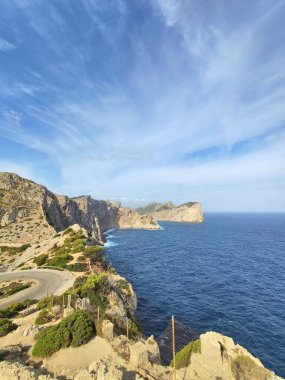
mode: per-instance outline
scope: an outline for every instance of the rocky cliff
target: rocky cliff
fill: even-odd
[[[152,203],[153,207],[151,211],[147,212],[145,215],[152,217],[155,220],[169,221],[184,222],[188,222],[199,223],[204,221],[204,217],[202,209],[200,202],[190,202],[177,206],[171,202],[164,203],[166,204],[162,204]],[[146,210],[150,210],[150,206],[146,206]],[[141,213],[143,209],[140,209]]]
[[[65,229],[74,224],[78,224],[86,229],[91,237],[99,243],[104,243],[104,232],[110,228],[126,228],[159,229],[159,225],[155,222],[151,216],[143,216],[131,209],[121,208],[119,204],[114,204],[110,202],[101,200],[95,200],[88,196],[72,198],[62,195],[54,194],[45,187],[12,173],[0,173],[0,243],[33,243],[44,240],[56,233]]]
[[[177,354],[177,372],[178,378],[193,379],[206,379],[249,380],[282,380],[282,378],[277,376],[272,372],[266,369],[263,365],[260,360],[253,356],[250,352],[240,345],[235,343],[232,338],[223,335],[215,332],[208,332],[201,335],[199,339],[190,343],[184,350]]]

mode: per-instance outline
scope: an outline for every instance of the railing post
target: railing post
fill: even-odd
[[[126,334],[128,340],[129,338],[129,320],[127,319],[126,330]]]
[[[97,310],[97,323],[99,323],[100,317],[100,308],[98,305]]]

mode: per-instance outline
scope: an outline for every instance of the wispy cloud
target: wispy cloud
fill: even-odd
[[[35,3],[25,0],[20,7],[12,4],[8,15],[17,25],[17,33],[22,36],[22,45],[30,54],[18,56],[21,69],[15,62],[1,66],[0,79],[1,87],[0,132],[5,141],[13,141],[16,151],[19,144],[47,159],[49,170],[60,168],[60,175],[56,181],[52,178],[48,184],[53,190],[72,195],[91,192],[94,196],[140,203],[145,201],[174,199],[177,203],[193,199],[200,199],[208,209],[260,209],[276,190],[272,208],[285,207],[280,195],[285,185],[284,163],[285,75],[284,35],[276,35],[273,25],[282,25],[285,8],[282,0],[270,8],[257,0],[246,6],[232,9],[227,2],[213,2],[208,10],[201,2],[161,0],[143,3],[123,1],[115,2],[111,6],[99,1],[79,1],[72,6],[62,3],[39,1]],[[42,178],[31,160],[27,165],[32,173]]]
[[[15,45],[0,37],[0,52],[5,52],[15,49],[16,47]]]

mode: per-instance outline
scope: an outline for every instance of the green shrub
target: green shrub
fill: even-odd
[[[70,346],[77,347],[88,342],[95,334],[95,327],[92,315],[86,311],[82,310],[75,312],[71,315],[61,321],[58,325],[49,327],[38,334],[36,338],[37,340],[32,352],[33,355],[43,357],[49,356],[60,349]]]
[[[64,231],[62,235],[64,236],[68,234],[73,234],[71,233],[75,234],[74,230],[70,227],[68,228]]]
[[[95,291],[91,291],[86,294],[86,295],[89,299],[92,306],[95,306],[95,308],[99,306],[101,313],[103,312],[103,314],[106,310],[109,304],[108,298],[101,294],[93,292]]]
[[[9,319],[5,318],[0,318],[0,337],[2,337],[6,335],[10,332],[18,328],[18,326],[10,321]]]
[[[85,283],[82,287],[82,290],[91,290],[98,291],[104,284],[107,277],[107,273],[103,272],[99,274],[94,273],[88,277]]]
[[[52,301],[53,305],[57,305],[62,306],[63,304],[63,297],[61,296],[47,296],[40,300],[37,304],[37,310],[40,310],[48,308],[51,304]]]
[[[20,303],[18,303],[12,304],[7,307],[4,309],[0,310],[0,318],[11,318],[17,316],[19,312],[25,309],[26,309],[26,307],[31,305],[37,302],[36,300],[32,300],[28,299]]]
[[[95,253],[98,253],[103,251],[104,249],[102,247],[96,246],[87,246],[85,249],[84,254],[86,257],[90,257],[91,256]]]
[[[42,325],[52,321],[53,317],[53,315],[46,309],[42,309],[44,310],[41,310],[38,316],[35,321],[35,324],[38,325]]]
[[[41,266],[45,264],[48,258],[48,254],[42,254],[40,255],[33,260],[33,262],[37,264],[37,266]]]
[[[88,277],[86,276],[79,276],[81,277],[77,277],[74,282],[73,287],[75,288],[82,287],[82,286],[86,281]]]
[[[6,292],[6,295],[7,297],[12,295],[23,290],[28,288],[31,287],[31,283],[28,283],[24,284],[20,284],[16,286],[15,286]]]
[[[83,251],[85,247],[85,240],[87,239],[76,239],[73,243],[72,247],[72,251],[73,253],[77,253]]]
[[[68,262],[72,260],[73,257],[67,253],[63,253],[63,254],[58,255],[48,260],[47,260],[46,264],[49,266],[52,266],[62,268],[66,268]]]
[[[201,341],[202,340],[198,339],[190,342],[176,354],[175,359],[176,357],[176,368],[178,369],[186,367],[190,364],[191,355],[194,353],[201,353]],[[173,359],[171,362],[171,366],[173,366]]]
[[[31,244],[25,244],[21,246],[20,245],[19,251],[22,252],[26,250],[27,248],[31,247]]]
[[[75,264],[71,264],[67,266],[67,268],[69,271],[80,272],[86,272],[88,269],[88,265],[85,263],[73,263]]]

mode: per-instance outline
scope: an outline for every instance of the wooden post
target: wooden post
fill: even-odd
[[[172,322],[172,346],[173,364],[173,379],[176,380],[176,355],[175,338],[175,322],[174,317],[173,315],[171,320]]]
[[[100,308],[98,305],[97,310],[97,323],[99,323],[100,317]]]
[[[65,306],[65,298],[63,293],[63,298],[62,303],[63,309]]]
[[[126,330],[126,334],[128,340],[129,338],[129,320],[127,319]]]
[[[53,304],[53,294],[51,295],[50,306],[50,312],[52,312]]]

